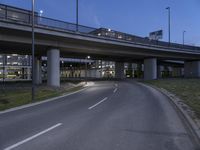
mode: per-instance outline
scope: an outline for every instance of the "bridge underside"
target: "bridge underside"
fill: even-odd
[[[47,83],[51,86],[60,86],[60,72],[60,68],[59,57],[65,57],[80,58],[85,59],[89,54],[93,59],[100,60],[108,60],[115,61],[117,66],[115,69],[117,79],[118,78],[124,78],[124,72],[123,63],[126,62],[133,63],[131,62],[136,62],[144,65],[144,74],[143,78],[148,80],[155,79],[161,76],[160,73],[164,68],[160,67],[164,60],[176,60],[185,62],[185,68],[184,72],[186,77],[200,77],[200,62],[199,64],[200,56],[200,52],[187,50],[174,49],[170,47],[162,47],[150,45],[144,45],[106,38],[96,37],[79,33],[75,33],[59,31],[52,30],[39,27],[36,27],[35,34],[35,56],[39,57],[43,56],[47,56],[48,78],[48,82]],[[31,55],[31,27],[29,26],[4,23],[0,24],[0,49],[1,53],[13,54],[14,53],[18,54]],[[40,71],[35,73],[39,80],[40,78]],[[36,66],[39,68],[41,63],[38,62]],[[180,69],[176,72],[181,72]]]

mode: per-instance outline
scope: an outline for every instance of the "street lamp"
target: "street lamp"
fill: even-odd
[[[91,58],[90,56],[87,56],[85,60],[85,78],[87,81],[87,60]],[[86,83],[87,85],[87,82]]]
[[[170,24],[171,20],[171,16],[170,7],[165,8],[168,10],[168,33],[169,31],[168,35],[169,41],[168,40],[170,46],[171,38],[170,40],[171,36],[170,38],[171,30],[170,32],[171,28],[171,22]]]
[[[41,10],[39,12],[39,16],[42,17],[42,16],[44,12],[45,11]]]
[[[79,24],[79,0],[76,0],[76,32],[80,31],[79,30],[78,28]]]
[[[36,100],[35,99],[35,74],[34,76],[35,68],[34,62],[35,60],[34,61],[35,57],[34,59],[35,54],[35,36],[34,29],[35,25],[34,27],[35,19],[35,9],[34,11],[35,7],[35,0],[32,0],[32,101]]]
[[[183,31],[183,46],[185,43],[185,35],[186,31]]]

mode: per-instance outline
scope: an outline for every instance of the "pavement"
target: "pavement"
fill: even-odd
[[[135,82],[119,81],[113,81],[105,82],[98,82],[77,93],[38,105],[1,114],[0,117],[0,150],[86,150],[197,150],[188,132],[179,116],[167,97],[153,88],[144,86]]]

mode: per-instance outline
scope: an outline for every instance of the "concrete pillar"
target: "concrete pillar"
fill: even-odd
[[[125,78],[124,71],[124,63],[122,62],[115,62],[115,78],[121,79]]]
[[[31,80],[31,69],[32,71],[31,67],[28,67],[27,70],[27,79],[30,80]]]
[[[172,76],[173,77],[181,77],[182,75],[181,67],[173,67]]]
[[[132,63],[128,63],[128,72],[130,76],[131,79],[133,76],[133,67]]]
[[[187,78],[195,78],[200,77],[200,61],[185,61],[184,66],[184,76]]]
[[[35,78],[35,84],[38,84],[36,85],[41,84],[42,84],[42,73],[41,66],[42,66],[41,62],[41,58],[37,58],[36,56],[35,61],[35,74],[34,72]]]
[[[47,85],[49,86],[60,87],[60,53],[59,49],[50,49],[47,53]]]
[[[144,62],[144,79],[146,80],[150,80],[157,79],[157,59],[155,58],[151,58],[149,59],[145,59]]]
[[[157,67],[157,76],[158,78],[162,78],[162,71],[164,71],[164,67],[160,65]]]

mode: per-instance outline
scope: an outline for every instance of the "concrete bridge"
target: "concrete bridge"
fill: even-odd
[[[148,80],[157,79],[158,61],[167,60],[173,60],[184,61],[185,77],[200,77],[200,47],[172,43],[150,40],[149,39],[123,33],[104,28],[97,29],[79,25],[78,27],[79,31],[76,31],[76,26],[77,25],[40,16],[36,12],[35,33],[36,41],[35,39],[36,53],[36,80],[41,80],[40,73],[41,63],[39,58],[42,56],[47,56],[48,78],[48,85],[53,86],[60,86],[60,57],[70,57],[74,56],[78,58],[84,58],[88,55],[95,59],[99,59],[112,60],[116,62],[115,67],[115,72],[116,78],[123,78],[123,62],[129,62],[140,61],[144,63],[144,79]],[[3,53],[31,54],[31,13],[30,11],[12,7],[4,5],[0,5],[0,52]]]

